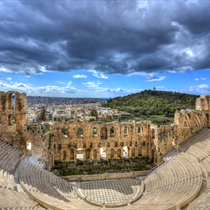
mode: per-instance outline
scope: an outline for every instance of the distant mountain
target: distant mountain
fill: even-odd
[[[112,99],[109,99],[104,105],[104,107],[110,107],[114,109],[116,108],[120,110],[121,111],[125,111],[130,113],[136,117],[140,117],[142,115],[163,115],[167,116],[170,113],[174,113],[176,109],[180,110],[181,109],[187,109],[185,108],[195,109],[195,107],[196,99],[200,96],[198,95],[193,95],[176,92],[168,91],[162,91],[144,90],[144,91],[126,96],[122,97],[116,97]]]

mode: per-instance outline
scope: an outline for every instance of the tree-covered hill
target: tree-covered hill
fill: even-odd
[[[139,117],[143,115],[147,116],[150,115],[166,115],[166,116],[170,113],[174,113],[176,109],[181,110],[179,109],[184,109],[188,108],[195,109],[195,107],[196,99],[200,96],[196,95],[193,95],[176,92],[168,91],[160,91],[144,90],[144,91],[126,96],[122,97],[117,97],[113,99],[108,100],[106,104],[104,104],[104,107],[110,107],[114,109],[117,109],[121,111],[125,111],[131,113],[134,117]]]

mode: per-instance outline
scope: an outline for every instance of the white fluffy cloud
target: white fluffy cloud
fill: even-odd
[[[71,86],[72,82],[70,80],[67,85],[67,86]]]
[[[64,82],[60,81],[55,81],[56,83],[61,84],[66,84]]]
[[[91,90],[94,90],[95,92],[106,93],[114,93],[119,95],[123,95],[131,93],[139,92],[143,89],[130,89],[130,90],[118,88],[117,89],[103,88],[98,86],[103,83],[97,82],[98,83],[94,82],[85,82],[87,83],[82,83],[85,87]]]
[[[87,78],[87,76],[85,75],[74,75],[73,78]]]
[[[11,78],[7,78],[8,81],[11,81],[13,79]]]
[[[54,93],[58,94],[75,93],[77,92],[77,89],[68,85],[65,87],[52,86],[38,87],[30,87],[33,85],[29,84],[19,83],[16,82],[12,84],[6,81],[4,81],[0,80],[0,88],[6,91],[11,90],[19,91],[21,92],[25,92],[30,95],[50,94],[54,94]]]
[[[90,72],[94,73],[92,75],[98,78],[103,79],[107,79],[109,78],[102,73],[99,74],[98,72],[94,70],[90,70]]]

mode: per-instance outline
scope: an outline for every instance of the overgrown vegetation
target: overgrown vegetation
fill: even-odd
[[[41,128],[43,132],[44,133],[48,133],[46,132],[50,131],[50,128],[46,129],[44,127],[42,124],[40,124]]]
[[[113,109],[117,109],[121,111],[125,111],[131,113],[134,117],[138,117],[156,115],[165,116],[169,116],[169,113],[174,113],[177,108],[177,110],[189,108],[191,109],[195,109],[195,105],[196,99],[200,96],[168,91],[159,91],[145,90],[141,92],[122,97],[117,97],[113,99],[108,100],[106,104],[104,104],[104,107],[109,107]]]

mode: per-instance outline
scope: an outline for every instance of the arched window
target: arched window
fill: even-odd
[[[106,162],[107,160],[106,152],[106,148],[105,147],[101,147],[103,148],[100,148],[100,161],[102,162]]]
[[[117,152],[117,157],[121,157],[121,150],[119,148]]]
[[[90,150],[88,148],[86,151],[86,159],[90,159]]]
[[[101,128],[101,139],[107,139],[107,129],[108,128],[105,127]]]
[[[132,157],[135,157],[135,148],[132,148]]]
[[[15,107],[16,99],[15,94],[11,93],[10,92],[7,99],[8,101],[8,109],[15,109]]]
[[[93,153],[93,158],[96,159],[97,159],[97,150],[94,150]]]
[[[31,150],[31,141],[30,140],[26,142],[26,144],[27,150]]]
[[[115,132],[114,127],[111,127],[110,130],[110,137],[114,137],[115,136]]]
[[[8,125],[12,125],[17,123],[16,122],[15,115],[13,114],[9,114],[8,117]]]
[[[58,150],[60,151],[62,148],[61,144],[58,145]]]
[[[74,150],[70,150],[70,158],[71,160],[74,159]]]
[[[68,135],[68,129],[64,127],[63,129],[62,127],[62,135],[67,137]]]
[[[97,137],[97,128],[95,126],[92,130],[92,135],[93,137]]]
[[[79,138],[83,138],[83,130],[80,126],[77,130],[77,137]]]
[[[66,151],[63,151],[63,160],[66,160]]]
[[[155,131],[156,130],[152,129],[152,137],[154,140],[155,136]]]
[[[114,149],[111,149],[111,155],[110,153],[111,158],[114,158]]]
[[[124,129],[124,136],[128,136],[128,128],[126,126]]]

